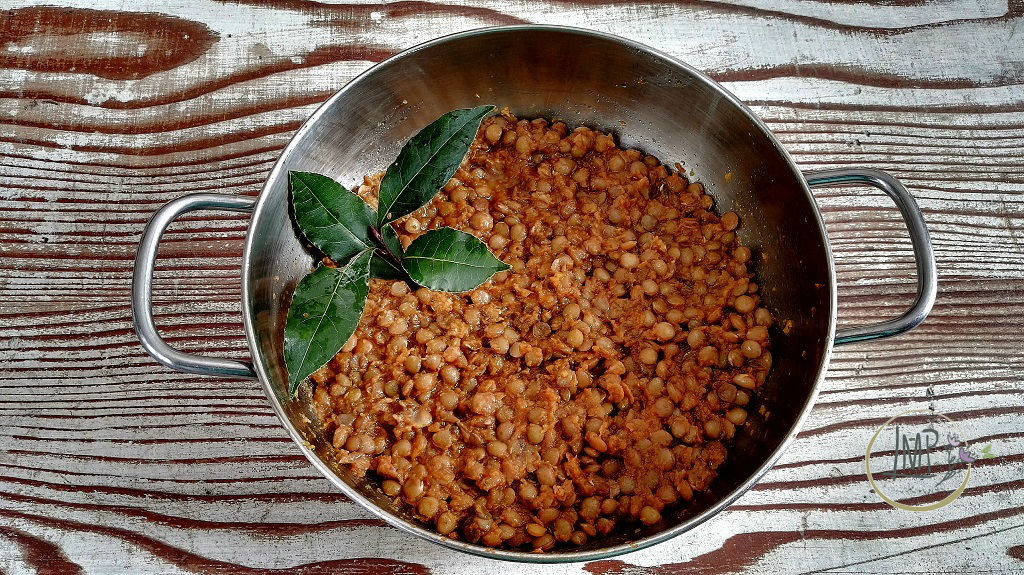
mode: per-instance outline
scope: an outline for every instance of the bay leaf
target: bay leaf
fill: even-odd
[[[374,246],[369,234],[369,227],[375,224],[376,212],[360,198],[329,177],[314,173],[290,171],[289,182],[296,221],[304,236],[339,266],[345,266],[354,255]]]
[[[445,114],[416,134],[404,145],[397,158],[388,168],[380,184],[377,220],[378,228],[407,215],[426,204],[453,175],[463,160],[479,128],[482,119],[495,108],[491,104],[474,108],[455,110]]]
[[[357,253],[346,267],[334,268],[322,265],[302,279],[296,287],[288,312],[284,334],[284,355],[289,381],[289,395],[294,396],[300,384],[314,372],[332,359],[354,332],[361,316],[368,293],[369,267],[372,251],[368,249]]]
[[[433,290],[452,292],[463,292],[475,289],[495,273],[509,269],[509,266],[494,256],[483,242],[474,236],[448,227],[427,231],[418,237],[410,244],[403,257],[402,263],[413,280],[418,284]]]

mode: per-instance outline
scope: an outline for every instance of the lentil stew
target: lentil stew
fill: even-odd
[[[512,268],[466,294],[415,290],[400,282],[372,281],[364,313],[354,335],[329,364],[315,373],[314,406],[334,446],[338,461],[356,477],[364,477],[443,535],[489,546],[549,550],[558,545],[580,545],[630,525],[659,523],[664,509],[707,489],[727,456],[727,443],[746,421],[748,405],[772,365],[768,331],[774,318],[762,305],[750,268],[751,251],[738,242],[736,213],[717,215],[703,186],[637,150],[620,149],[611,135],[543,119],[519,120],[507,112],[485,120],[462,167],[430,203],[395,225],[404,247],[423,231],[447,225],[476,235]],[[369,202],[377,196],[379,176],[367,178],[358,193]]]

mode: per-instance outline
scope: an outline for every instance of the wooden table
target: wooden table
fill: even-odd
[[[62,6],[14,0],[0,12],[0,355],[0,571],[5,573],[280,572],[620,573],[807,572],[1011,573],[1024,571],[1024,344],[1021,339],[1024,291],[1024,3],[957,0],[905,4],[806,0],[657,3],[493,0],[469,5],[419,2],[348,4],[296,0],[48,1]],[[258,383],[180,375],[157,364],[139,348],[130,320],[129,289],[136,244],[147,218],[161,205],[184,194],[209,190],[255,196],[283,145],[318,104],[371,64],[421,41],[468,28],[525,22],[573,24],[616,33],[659,48],[709,73],[756,109],[804,169],[854,165],[890,170],[911,188],[928,219],[941,275],[937,306],[922,327],[895,339],[838,347],[816,405],[796,442],[762,482],[698,531],[644,551],[605,561],[549,567],[500,564],[459,554],[400,534],[342,496],[305,461],[276,420]],[[247,217],[208,213],[176,223],[164,241],[155,289],[157,321],[173,346],[244,358],[239,315],[239,264]],[[862,453],[875,428],[899,411],[928,405],[929,399],[977,444],[991,443],[994,457],[976,462],[964,495],[944,509],[923,513],[899,512],[875,497],[865,479]],[[905,230],[890,202],[874,191],[848,188],[816,191],[834,247],[839,274],[841,326],[876,321],[898,314],[913,292],[913,265]]]

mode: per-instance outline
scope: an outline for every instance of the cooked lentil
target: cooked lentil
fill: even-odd
[[[557,544],[581,545],[624,524],[658,524],[666,507],[706,489],[727,456],[726,443],[747,419],[746,405],[770,369],[769,313],[762,305],[748,265],[751,250],[740,245],[734,231],[740,223],[735,212],[717,216],[703,187],[638,151],[618,148],[611,135],[541,119],[519,120],[507,113],[485,120],[464,164],[431,202],[395,226],[404,247],[421,231],[448,225],[477,235],[511,268],[468,294],[410,290],[400,282],[374,281],[356,333],[331,362],[313,375],[315,406],[336,449],[337,459],[357,477],[365,477],[443,535],[485,545],[549,550]],[[380,180],[368,176],[359,193],[372,202]]]

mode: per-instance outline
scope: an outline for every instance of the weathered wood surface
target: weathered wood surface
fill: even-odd
[[[1024,345],[1021,340],[1024,288],[1024,3],[963,0],[904,3],[809,0],[659,3],[492,0],[480,3],[337,3],[293,0],[59,1],[59,7],[14,0],[0,12],[0,402],[0,571],[6,573],[275,572],[491,572],[610,573],[815,572],[1011,573],[1024,571]],[[603,562],[546,567],[502,565],[456,553],[401,535],[341,496],[306,463],[283,432],[256,382],[207,379],[172,373],[143,354],[130,325],[129,287],[135,247],[145,221],[163,202],[205,189],[255,196],[282,146],[315,106],[372,63],[423,40],[471,27],[522,22],[575,24],[616,33],[657,47],[706,71],[754,106],[805,169],[856,164],[889,170],[908,183],[926,214],[936,248],[941,283],[937,305],[925,325],[896,339],[837,348],[818,402],[794,446],[758,486],[697,532],[647,550]],[[158,321],[171,344],[190,350],[243,357],[237,272],[247,218],[208,213],[178,222],[164,241],[155,289]],[[936,408],[954,418],[974,442],[991,442],[996,457],[975,464],[967,492],[947,508],[927,513],[897,512],[871,494],[863,473],[863,450],[875,427],[898,411],[925,405],[930,388]],[[864,189],[818,191],[839,265],[842,323],[851,324],[888,318],[909,301],[914,279],[909,244],[892,204]]]

